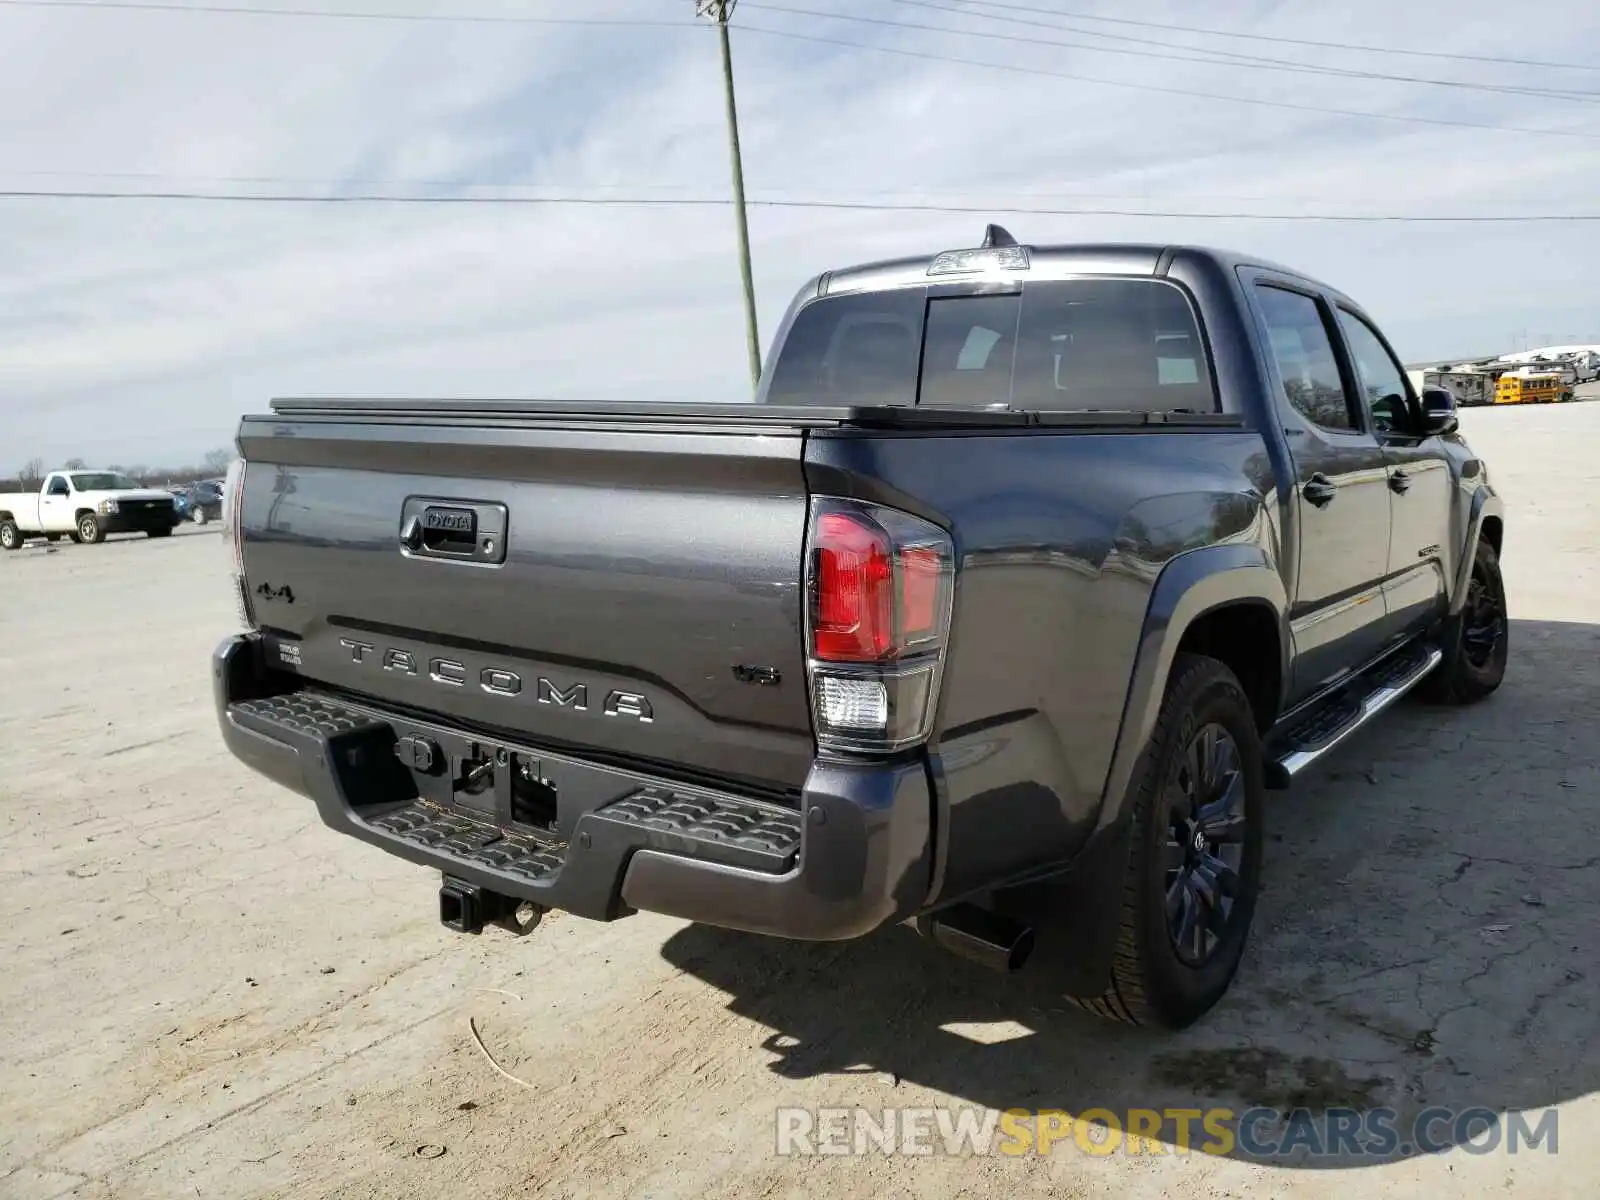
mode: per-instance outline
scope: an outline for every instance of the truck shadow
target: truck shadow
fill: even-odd
[[[1454,711],[1399,704],[1290,793],[1274,794],[1265,887],[1245,962],[1229,996],[1196,1027],[1176,1035],[1122,1028],[1080,1013],[1049,991],[1048,945],[1014,978],[991,976],[896,927],[855,943],[795,945],[691,925],[670,938],[662,950],[668,961],[729,994],[729,1009],[774,1031],[763,1043],[773,1073],[791,1082],[848,1075],[831,1083],[774,1089],[774,1104],[882,1108],[944,1104],[1063,1112],[1157,1110],[1161,1143],[1200,1147],[1206,1134],[1168,1110],[1229,1110],[1216,1119],[1235,1136],[1216,1147],[1230,1156],[1312,1169],[1367,1166],[1451,1147],[1505,1151],[1513,1127],[1538,1128],[1544,1109],[1600,1089],[1600,1011],[1591,1002],[1600,914],[1600,746],[1591,729],[1600,701],[1600,625],[1513,621],[1511,665],[1500,693],[1480,706]],[[1393,1110],[1397,1138],[1373,1151],[1324,1142],[1330,1112]],[[1241,1117],[1249,1109],[1305,1110],[1298,1149],[1282,1145],[1283,1124]],[[1425,1123],[1426,1143],[1415,1140],[1417,1116],[1445,1108]],[[1486,1131],[1481,1110],[1514,1115]]]

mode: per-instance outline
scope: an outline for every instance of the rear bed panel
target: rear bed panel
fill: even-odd
[[[798,432],[679,432],[362,423],[278,419],[247,420],[240,437],[248,468],[242,516],[245,567],[258,622],[290,644],[278,660],[311,679],[484,727],[515,730],[533,739],[793,791],[803,782],[813,751],[802,658],[800,573],[807,507]],[[508,521],[504,563],[496,567],[407,556],[400,549],[402,510],[408,497],[505,505]],[[775,687],[742,682],[734,673],[740,665],[776,667],[782,679]]]

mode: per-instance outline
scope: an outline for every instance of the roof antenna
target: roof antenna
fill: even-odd
[[[984,240],[981,248],[987,249],[999,247],[1014,247],[1018,245],[1014,237],[1003,227],[990,223],[986,228]]]

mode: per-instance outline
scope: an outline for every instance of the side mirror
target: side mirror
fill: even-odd
[[[1455,397],[1451,391],[1441,386],[1430,385],[1422,388],[1421,399],[1426,433],[1430,436],[1450,434],[1459,428]]]

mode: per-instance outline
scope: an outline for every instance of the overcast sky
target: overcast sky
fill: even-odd
[[[1211,37],[1082,19],[1089,14],[1295,38],[1600,65],[1600,6],[1581,0],[1377,0],[1196,3],[1016,0],[969,18],[889,0],[771,0],[771,4],[1081,45],[1051,46],[775,12],[745,0],[733,38],[751,197],[1219,212],[1472,214],[1600,211],[1600,71],[1490,65]],[[183,462],[230,441],[239,415],[283,394],[744,398],[747,384],[733,220],[728,208],[261,205],[0,198],[0,476],[34,455],[130,464]],[[711,30],[380,21],[21,6],[0,2],[0,189],[539,195],[727,197],[728,167],[715,36]],[[1518,339],[1600,340],[1600,224],[1403,225],[996,214],[1022,241],[1135,240],[1204,242],[1260,253],[1324,277],[1370,307],[1408,360],[1514,349]],[[794,291],[813,272],[865,259],[975,244],[986,215],[757,209],[750,213],[763,346]],[[257,0],[260,5],[381,11],[689,19],[693,0],[438,0]],[[1017,72],[757,34],[754,27],[1161,88],[1587,136],[1554,136],[1322,114]],[[1350,70],[1592,94],[1577,100],[1106,53],[1194,54],[1087,35],[1086,31]]]

